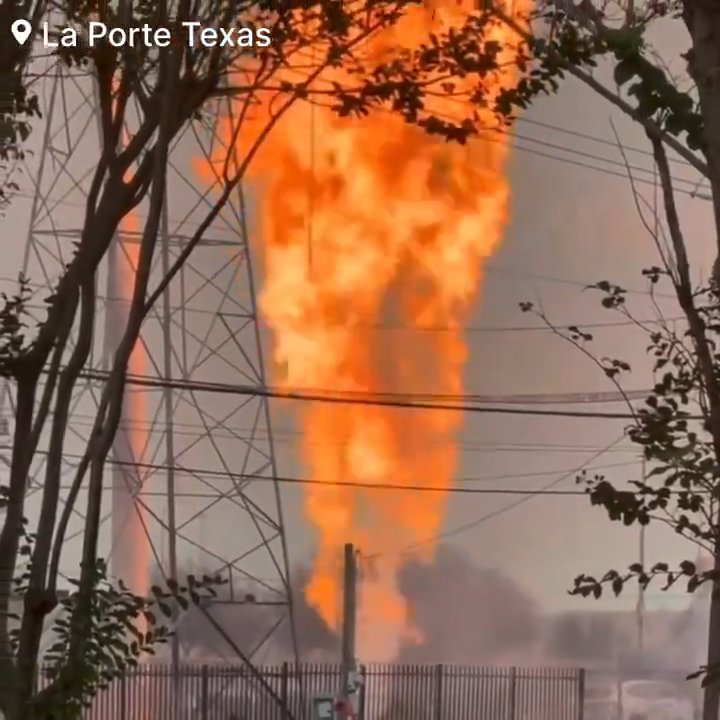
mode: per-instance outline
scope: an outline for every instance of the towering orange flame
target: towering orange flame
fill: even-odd
[[[116,559],[116,573],[136,593],[144,596],[150,589],[150,547],[146,532],[143,509],[133,496],[137,479],[131,465],[142,461],[147,441],[147,433],[142,424],[147,418],[146,397],[143,391],[130,385],[125,390],[123,417],[116,449],[122,464],[113,474],[114,552]],[[140,222],[137,214],[131,211],[120,222],[120,240],[114,269],[116,274],[115,284],[119,296],[111,301],[118,311],[116,320],[122,328],[127,319],[127,311],[133,295],[140,247]],[[132,351],[129,361],[128,371],[130,375],[142,376],[148,370],[142,344],[138,341]]]
[[[446,143],[386,112],[377,112],[361,121],[340,119],[328,110],[296,105],[265,143],[254,171],[262,181],[259,198],[265,279],[260,302],[263,316],[274,332],[274,358],[284,377],[274,379],[286,388],[320,390],[336,393],[383,393],[455,395],[462,392],[466,351],[461,328],[480,284],[483,263],[499,245],[508,216],[507,136],[492,132],[465,146]],[[445,411],[313,402],[302,407],[302,450],[307,473],[317,484],[306,485],[305,511],[318,533],[319,547],[306,597],[332,627],[339,627],[342,546],[348,541],[377,558],[361,582],[358,650],[364,660],[393,660],[403,635],[414,630],[395,578],[408,546],[433,537],[442,526],[447,493],[390,490],[386,485],[450,487],[456,467],[459,414]],[[475,6],[470,0],[439,0],[414,9],[375,42],[376,51],[425,41],[429,34],[460,23]],[[497,25],[489,34],[511,53],[518,43],[509,29]],[[451,117],[467,110],[451,100],[435,100],[434,112]],[[514,81],[512,61],[488,90],[490,94]],[[402,326],[401,332],[389,333],[378,325]],[[360,484],[362,488],[343,486],[337,482]]]
[[[114,468],[113,475],[112,512],[113,572],[137,594],[145,596],[150,588],[150,543],[147,534],[143,508],[133,495],[141,489],[134,487],[141,473],[134,477],[133,464],[142,461],[148,437],[142,423],[148,417],[145,392],[128,384],[125,389],[122,421],[114,447],[114,455],[122,464]],[[140,218],[136,211],[131,211],[122,218],[119,225],[118,242],[110,272],[114,274],[110,283],[112,297],[108,299],[110,339],[119,340],[118,336],[112,334],[125,327],[134,290],[140,250],[141,226]],[[143,346],[138,339],[130,355],[128,369],[130,375],[142,376],[146,372],[147,364]],[[125,127],[122,140],[126,146],[130,140],[130,131]],[[132,176],[132,170],[127,170],[127,180]],[[113,90],[118,89],[116,78]],[[116,348],[108,348],[113,354]]]

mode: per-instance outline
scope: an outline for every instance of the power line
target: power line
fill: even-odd
[[[462,534],[511,511],[537,497],[548,495],[556,495],[562,491],[554,490],[558,485],[570,478],[590,469],[588,465],[624,440],[624,432],[620,437],[596,453],[574,469],[564,474],[534,491],[529,491],[521,498],[498,509],[473,520],[411,544],[398,553],[402,555],[410,553],[415,549],[424,545],[437,543],[442,540]],[[585,491],[566,491],[562,494],[586,494]],[[377,553],[369,556],[373,558],[386,556],[382,553]]]
[[[484,272],[494,272],[523,277],[544,282],[562,284],[585,288],[593,285],[595,281],[584,280],[575,278],[567,278],[544,275],[521,269],[503,266],[493,260],[483,265]],[[435,330],[468,329],[473,326],[466,326],[457,328],[450,326],[400,326],[381,323],[369,325],[383,329],[405,328],[423,330]],[[638,322],[657,322],[657,319],[643,321],[625,320],[619,321],[588,323],[576,323],[587,327],[600,327],[632,325]],[[215,314],[215,311],[198,308],[183,308],[176,306],[170,308],[174,313],[183,310],[197,314]],[[250,319],[254,317],[251,313],[229,312],[221,312],[224,317],[239,317],[245,319]],[[646,289],[632,288],[625,288],[626,293],[636,295],[649,295],[650,291]],[[98,299],[106,302],[127,301],[121,297],[98,295]],[[37,290],[45,290],[49,287],[45,284],[28,281],[26,285]],[[659,293],[653,290],[653,296],[676,300],[676,296],[671,293]],[[19,278],[0,275],[0,280],[8,282],[17,283]],[[46,304],[27,304],[27,307],[38,310],[46,310]],[[549,330],[549,328],[542,326],[528,326],[538,330]],[[677,316],[666,320],[685,320],[684,316]]]
[[[444,403],[451,401],[462,403],[472,402],[482,405],[543,405],[604,404],[646,399],[652,392],[650,388],[636,390],[492,395],[473,393],[450,394],[410,392],[399,392],[337,391],[311,387],[293,391],[277,388],[219,383],[192,382],[133,374],[127,374],[128,383],[142,386],[204,391],[218,393],[258,395],[288,399],[303,399],[311,401],[353,402],[360,401],[375,405],[391,402],[402,407],[427,409],[424,403],[432,402],[431,409],[450,409]],[[80,374],[81,378],[106,381],[109,375],[108,371],[88,370]],[[464,405],[460,408],[474,411],[493,410],[475,405]],[[536,411],[524,409],[520,412],[532,414]],[[605,412],[601,417],[612,416]],[[543,414],[557,411],[542,411]]]
[[[536,143],[574,155],[622,168],[622,171],[615,171],[592,164],[573,160],[512,143],[513,149],[526,152],[557,161],[627,180],[628,176],[626,164],[618,160],[584,152],[577,149],[555,144],[536,138],[522,136],[513,129],[494,127],[481,128],[481,133],[503,135]],[[550,124],[524,119],[528,123],[592,141],[618,149],[618,143]],[[686,194],[691,197],[709,201],[713,198],[697,193],[697,182],[689,179],[673,177],[675,183],[684,183],[692,186],[692,190],[676,187],[676,192]],[[437,117],[456,124],[464,120],[449,113],[433,112]],[[656,178],[634,177],[635,183],[656,186]],[[445,100],[461,107],[467,107],[467,102],[457,98],[445,98]],[[653,169],[635,166],[629,169],[652,175]],[[652,157],[652,152],[629,147],[628,150]],[[672,158],[678,164],[689,167],[688,161]],[[377,108],[378,112],[392,114],[388,108]],[[306,77],[300,70],[294,73]],[[501,142],[493,139],[489,142]]]
[[[525,152],[603,174],[628,180],[628,169],[624,162],[585,152],[533,138],[521,136],[514,131],[497,128],[485,128],[483,132],[503,135],[515,139],[521,139],[574,155],[622,168],[622,171],[599,167],[593,164],[560,156],[532,148],[525,147],[513,142],[510,146],[515,150]],[[707,201],[712,201],[712,196],[697,193],[697,182],[689,179],[672,177],[676,192]],[[648,178],[633,176],[634,183],[656,186],[657,182],[655,178]],[[447,121],[456,123],[461,120],[446,113],[434,113],[439,117]],[[631,166],[629,170],[644,173],[652,176],[653,170],[649,168]],[[693,187],[688,189],[677,186],[677,183],[684,183]],[[493,139],[485,137],[486,141],[500,143],[500,139]]]
[[[522,277],[543,282],[562,284],[578,287],[586,289],[595,283],[571,278],[561,278],[534,273],[526,270],[505,267],[491,261],[482,267],[483,269]],[[658,298],[677,300],[676,295],[669,293],[660,293],[653,291],[653,297]],[[633,289],[623,289],[627,294],[640,295],[648,295],[651,293],[647,290]]]
[[[464,332],[472,333],[495,332],[501,333],[506,332],[553,332],[553,328],[542,325],[508,326],[482,326],[470,325],[459,328]],[[568,323],[557,326],[557,330],[566,331],[571,327],[578,327],[582,329],[592,329],[603,328],[636,326],[640,324],[646,325],[658,322],[658,319],[601,322],[579,323]],[[453,329],[448,326],[396,326],[383,324],[375,326],[379,329],[400,330],[406,329],[411,331],[432,332],[441,332]],[[666,317],[665,321],[672,322],[686,320],[683,316]]]
[[[518,151],[525,152],[592,171],[628,180],[627,168],[624,163],[618,160],[584,152],[572,147],[550,143],[541,139],[521,135],[515,131],[496,128],[485,131],[500,134],[505,134],[511,137],[555,149],[575,156],[582,157],[623,168],[617,171],[587,163],[526,147],[514,143],[513,148]],[[517,118],[522,122],[530,124],[617,148],[617,143],[608,140],[558,126],[525,118]],[[676,187],[676,192],[683,193],[695,198],[710,200],[710,196],[700,195],[696,190],[697,182],[684,178],[673,178],[675,183],[681,182],[693,186],[691,190]],[[634,177],[635,183],[656,186],[656,179]],[[651,152],[637,148],[624,148],[629,151],[645,155],[652,156]],[[653,174],[652,168],[633,167],[634,170],[648,174]],[[689,167],[689,163],[682,159],[672,157],[673,161]],[[60,199],[56,204],[75,205],[82,207],[81,203],[70,203]],[[17,192],[13,194],[23,197],[33,197],[28,193]],[[449,115],[439,115],[449,121],[458,121]],[[499,142],[494,139],[490,142]]]
[[[236,473],[225,471],[182,466],[177,464],[149,463],[118,460],[108,456],[106,464],[117,467],[128,467],[156,471],[166,471],[171,469],[176,473],[181,473],[191,477],[213,477],[229,479],[235,481],[252,481],[300,485],[322,485],[332,487],[344,487],[372,491],[389,491],[493,495],[513,495],[530,496],[538,494],[568,496],[587,495],[584,490],[551,491],[552,487],[573,474],[577,474],[583,470],[596,470],[619,467],[627,467],[636,463],[619,463],[606,466],[588,467],[592,459],[578,469],[570,470],[547,486],[539,489],[505,488],[496,487],[490,488],[465,487],[456,483],[466,484],[491,480],[522,478],[530,475],[514,474],[493,476],[456,478],[446,486],[393,483],[371,483],[348,480],[337,480],[329,481],[305,477],[275,476],[253,473]],[[176,493],[176,495],[187,497],[217,497],[218,493]],[[148,492],[141,490],[140,495],[166,497],[166,491]],[[79,460],[83,457],[78,454],[65,454],[65,457]],[[103,485],[103,490],[111,490],[115,485]],[[556,474],[558,470],[535,474]],[[46,455],[48,451],[37,451]],[[64,490],[71,486],[62,486]]]
[[[391,484],[368,484],[350,481],[339,481],[327,482],[309,478],[256,476],[249,475],[242,478],[246,480],[257,481],[270,481],[285,484],[314,485],[323,485],[333,487],[345,487],[365,490],[373,492],[390,490],[408,492],[423,492],[447,494],[514,495],[527,496],[546,495],[557,496],[583,496],[588,494],[584,491],[560,490],[536,490],[509,488],[473,488],[450,486],[446,488],[433,486],[411,485],[406,486]],[[200,499],[217,498],[220,493],[175,492],[176,497],[196,498]],[[166,493],[140,491],[139,496],[149,496],[166,497]],[[110,490],[114,486],[104,486],[104,490]]]
[[[560,133],[587,140],[617,149],[618,145],[616,141],[604,138],[563,127],[552,123],[548,123],[521,116],[516,118],[517,123],[532,125]],[[624,145],[623,148],[626,152],[631,152],[644,155],[650,158],[654,158],[652,151],[645,149]],[[683,158],[673,157],[668,159],[674,163],[688,167],[691,167],[689,162]]]
[[[550,452],[559,454],[579,452],[588,453],[600,448],[597,446],[581,445],[569,443],[537,442],[479,442],[456,437],[455,441],[461,449],[468,450],[506,452]],[[230,425],[224,422],[216,423],[212,421],[212,435],[230,439],[253,439],[271,437],[286,442],[296,441],[306,436],[302,431],[290,429],[273,429],[271,433],[266,433],[255,428]],[[203,424],[175,420],[173,432],[179,436],[194,437],[208,435],[208,428]],[[139,420],[131,418],[123,420],[121,430],[138,430],[148,434],[165,431],[157,427],[158,423],[151,420]],[[74,412],[70,416],[72,427],[94,427],[95,414]],[[348,444],[342,441],[334,442],[310,442],[314,446],[333,446]],[[637,452],[636,448],[628,446],[616,448],[611,451],[622,453]],[[533,396],[513,396],[517,398]],[[48,416],[52,417],[54,413],[50,412]]]
[[[570,165],[576,167],[618,178],[628,181],[628,176],[627,172],[616,171],[608,168],[603,168],[580,161],[562,157],[531,148],[521,146],[514,143],[511,147],[516,150],[529,153],[541,157]],[[687,189],[675,186],[675,192],[686,195],[692,198],[706,200],[710,200],[713,198],[698,193],[693,189]],[[637,177],[632,178],[636,184],[650,185],[654,187],[656,183],[649,178]],[[675,177],[674,182],[683,182],[690,184],[690,180],[676,179]]]
[[[192,392],[262,397],[309,402],[387,407],[402,409],[433,410],[487,414],[588,419],[625,420],[636,420],[635,414],[625,412],[613,412],[558,410],[505,407],[491,407],[463,402],[463,396],[457,396],[458,402],[430,402],[427,398],[440,397],[431,394],[393,393],[374,394],[368,393],[325,393],[321,391],[309,392],[272,389],[266,387],[155,378],[147,376],[128,375],[126,384],[155,389],[168,388]],[[82,372],[79,377],[86,380],[104,382],[108,379],[109,373],[96,370]],[[703,420],[703,415],[687,415],[688,420]],[[424,398],[415,402],[414,397]],[[634,391],[642,394],[647,391]]]
[[[554,443],[526,443],[478,442],[456,437],[453,442],[456,447],[466,453],[530,453],[535,454],[542,453],[563,454],[586,453],[599,449],[595,446]],[[284,444],[297,444],[306,437],[303,432],[296,430],[274,430],[270,433],[264,433],[249,427],[228,426],[224,422],[211,429],[212,437],[232,440],[236,439],[248,441],[272,438],[273,442]],[[208,434],[207,426],[197,423],[184,423],[179,421],[174,424],[173,435],[180,437],[198,438]],[[147,435],[166,432],[151,421],[130,421],[124,420],[120,430],[127,431],[139,430]],[[89,428],[94,426],[94,416],[89,414],[73,413],[70,418],[73,427]],[[313,447],[343,447],[349,445],[350,441],[331,441],[309,441],[303,444]],[[631,446],[613,448],[607,451],[617,454],[638,453],[637,448]],[[445,444],[445,440],[436,440],[434,444]]]
[[[553,332],[553,328],[543,325],[490,326],[476,325],[453,326],[449,325],[415,325],[377,322],[358,325],[364,329],[373,329],[382,331],[441,332],[460,331],[465,333],[510,332]],[[492,263],[483,266],[485,271],[498,272],[525,277],[543,282],[565,284],[584,288],[593,283],[576,279],[551,277],[513,268],[509,268]],[[565,331],[572,327],[579,327],[583,329],[612,328],[654,324],[659,322],[657,318],[648,319],[584,322],[571,322],[558,325],[555,329]],[[170,306],[171,313],[180,313],[199,315],[220,315],[225,318],[255,319],[251,313],[225,311],[218,313],[214,310],[192,307]],[[98,294],[97,299],[103,302],[126,301],[122,298]],[[46,305],[28,303],[26,307],[32,310],[47,311]],[[18,278],[4,275],[0,275],[0,282],[18,283]],[[30,281],[28,286],[37,290],[49,289],[47,285]],[[626,289],[627,294],[648,295],[650,291],[637,289]],[[666,322],[685,321],[684,315],[664,318]],[[676,298],[671,294],[660,294],[654,293],[655,297]]]
[[[514,139],[533,143],[551,150],[558,150],[585,159],[601,162],[615,167],[622,168],[625,172],[621,175],[626,178],[628,170],[641,173],[652,174],[652,168],[648,168],[643,166],[633,165],[626,166],[624,162],[593,153],[583,151],[518,133],[515,131],[508,131],[503,133]],[[677,178],[673,178],[675,183],[679,182],[694,186],[696,181],[684,178]],[[561,160],[563,156],[553,156],[552,159]],[[528,149],[513,144],[513,147],[520,149]],[[598,169],[596,165],[591,167]]]
[[[137,461],[125,461],[109,456],[105,462],[110,466],[139,468],[154,471],[172,471],[190,476],[200,476],[217,477],[235,480],[244,479],[293,483],[334,485],[372,489],[405,490],[426,489],[433,492],[451,491],[453,487],[397,484],[389,483],[373,484],[358,482],[331,481],[316,480],[309,478],[297,478],[246,473],[235,473],[224,470],[219,470],[185,467],[176,463],[172,464]],[[577,468],[562,470],[550,470],[508,473],[471,477],[454,478],[452,483],[468,484],[510,479],[522,479],[562,474],[563,478],[578,472]],[[587,467],[594,458],[591,458],[579,468],[593,471],[614,469],[636,465],[635,461],[627,461]],[[84,455],[74,453],[63,453],[63,458],[80,461]],[[605,446],[595,457],[599,457],[611,448]],[[486,488],[481,491],[495,494],[496,489]],[[36,454],[47,455],[48,450],[37,450]],[[0,451],[11,451],[11,446],[3,446]],[[519,490],[518,493],[535,492],[532,490]]]
[[[465,453],[473,452],[490,453],[497,452],[530,453],[550,452],[555,454],[586,453],[598,448],[592,446],[568,445],[547,443],[529,444],[497,443],[486,443],[467,441],[457,437],[453,444]],[[283,430],[274,430],[270,433],[262,433],[249,428],[240,428],[222,424],[212,429],[211,433],[214,438],[237,439],[248,441],[272,438],[273,442],[283,444],[296,443],[307,436],[301,431]],[[195,438],[208,435],[207,428],[201,424],[177,423],[173,431],[174,436]],[[137,430],[149,435],[167,432],[149,421],[144,422],[124,421],[121,429],[127,431]],[[314,447],[343,447],[349,445],[350,441],[331,441],[308,441],[304,445]],[[91,428],[95,423],[90,420],[80,420],[75,414],[70,417],[73,427]],[[630,452],[637,453],[637,448],[629,446],[618,448],[612,452],[626,454]],[[429,444],[445,444],[444,440],[429,441]],[[188,429],[178,431],[177,427],[184,427]],[[81,417],[93,418],[89,414]]]

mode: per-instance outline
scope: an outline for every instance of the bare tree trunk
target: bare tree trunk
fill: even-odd
[[[18,382],[17,400],[14,436],[7,510],[4,524],[0,533],[0,704],[9,720],[14,719],[16,685],[17,675],[13,659],[13,653],[9,635],[10,603],[13,593],[13,585],[23,529],[28,463],[27,451],[24,441],[29,435],[32,427],[33,411],[38,377],[30,377]]]
[[[692,48],[688,56],[688,70],[697,86],[704,127],[705,153],[708,164],[708,177],[711,184],[718,256],[713,269],[713,276],[716,292],[720,289],[720,7],[715,3],[698,0],[685,0],[683,18],[691,36]],[[712,584],[707,651],[707,666],[713,678],[705,687],[702,720],[718,720],[720,713],[720,685],[717,674],[720,669],[720,577],[715,577]],[[717,518],[715,530],[718,535],[715,540],[713,568],[716,576],[720,576],[720,518]],[[719,428],[713,428],[713,435],[720,433]]]
[[[662,142],[648,133],[662,189],[666,218],[675,260],[675,270],[672,276],[677,300],[687,320],[697,359],[698,367],[708,406],[706,423],[713,439],[713,447],[716,460],[720,463],[720,386],[711,342],[708,338],[705,323],[695,304],[687,250],[674,197],[673,183],[666,151]],[[709,622],[707,668],[713,677],[720,668],[720,576],[713,578]],[[705,686],[703,706],[703,720],[717,720],[720,706],[720,685],[714,679]],[[720,517],[716,515],[714,522],[715,536],[713,550],[714,556],[713,560],[715,573],[720,573]]]
[[[712,191],[718,257],[720,261],[720,7],[717,3],[704,0],[685,0],[683,18],[690,34],[692,42],[692,48],[688,55],[688,70],[698,89],[698,94],[704,125],[705,152],[708,164],[708,175]],[[716,283],[720,288],[720,263],[716,261],[713,273]]]
[[[17,662],[19,672],[18,685],[19,702],[25,704],[32,696],[36,679],[39,650],[45,619],[57,604],[55,584],[48,581],[47,572],[60,496],[62,456],[73,390],[78,376],[90,352],[95,314],[95,304],[94,275],[90,275],[81,286],[82,308],[78,337],[68,365],[60,372],[47,459],[40,518],[37,524],[37,532],[19,639]],[[77,302],[69,309],[66,326],[59,335],[57,353],[62,354],[76,314]]]
[[[709,668],[720,667],[720,579],[713,579],[709,616],[709,624],[707,658],[707,664]],[[709,682],[704,689],[702,720],[718,720],[720,709],[720,684],[716,682]],[[715,541],[713,570],[716,574],[720,574],[720,537]]]

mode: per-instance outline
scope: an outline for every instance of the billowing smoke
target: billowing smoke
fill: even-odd
[[[698,592],[687,612],[647,610],[644,620],[644,652],[639,651],[637,614],[633,611],[614,610],[598,611],[588,602],[578,601],[577,611],[552,614],[544,612],[516,581],[499,570],[476,565],[467,552],[451,546],[438,547],[432,562],[408,561],[400,569],[398,586],[417,632],[416,638],[402,645],[395,661],[402,664],[426,664],[510,666],[579,666],[588,669],[588,690],[616,691],[619,681],[641,677],[660,680],[684,698],[692,689],[683,678],[702,664],[703,639],[707,637],[707,593]],[[242,605],[222,604],[207,608],[228,633],[231,643],[222,637],[202,613],[193,610],[182,617],[179,629],[183,658],[204,662],[238,662],[233,645],[249,655],[262,643],[262,650],[253,658],[262,665],[294,660],[294,644],[288,623],[281,624],[270,640],[263,644],[265,632],[285,610],[263,604],[263,593],[255,592],[258,604]],[[340,638],[307,601],[305,591],[310,573],[307,567],[299,566],[292,572],[298,649],[305,662],[338,663]],[[400,716],[425,720],[428,710],[425,696],[418,698],[416,707],[399,684],[374,675],[373,696],[380,720],[395,720]],[[492,682],[484,691],[484,709],[497,707],[497,717],[504,716],[503,693],[496,695]],[[360,558],[360,583],[373,571],[371,558]],[[236,599],[253,590],[236,586],[234,594]],[[363,633],[364,617],[359,617],[358,636]],[[444,692],[456,692],[448,685]]]
[[[309,567],[298,564],[292,572],[291,583],[293,589],[294,611],[297,644],[300,656],[305,659],[315,659],[322,661],[335,662],[338,658],[340,643],[339,638],[335,632],[330,629],[317,610],[307,602],[305,590],[311,578]],[[289,657],[293,652],[293,644],[289,624],[285,624],[278,633],[276,641],[284,654]]]
[[[431,563],[408,561],[400,572],[399,587],[409,606],[412,620],[417,630],[417,640],[404,645],[397,660],[401,662],[473,664],[492,663],[510,663],[517,657],[527,658],[541,638],[541,621],[538,608],[529,596],[509,577],[496,570],[477,567],[466,553],[450,546],[441,546]],[[337,661],[339,644],[337,637],[327,626],[316,611],[305,602],[303,591],[308,574],[305,568],[298,568],[294,574],[298,637],[303,656],[312,656],[332,662]],[[283,632],[278,637],[286,651],[290,649],[288,632]],[[372,564],[361,560],[361,575],[372,572]],[[362,617],[358,627],[358,635],[364,631]]]
[[[709,621],[710,587],[697,591],[691,602],[690,607],[671,625],[671,642],[673,663],[680,667],[686,667],[693,670],[705,663],[706,644],[708,635]]]
[[[401,654],[400,661],[415,662],[469,664],[512,663],[514,657],[520,656],[527,657],[534,649],[541,636],[541,622],[537,606],[516,582],[498,570],[483,568],[474,564],[466,552],[450,546],[441,546],[437,551],[433,562],[429,564],[414,562],[407,563],[401,572],[400,587],[409,603],[420,638],[417,644],[405,646]]]
[[[549,664],[570,663],[588,668],[620,668],[632,674],[658,671],[679,673],[683,676],[701,666],[706,648],[704,642],[707,637],[709,597],[701,590],[692,599],[687,610],[647,609],[641,617],[635,610],[619,610],[597,611],[586,603],[574,611],[548,616],[544,622],[545,636],[544,644]]]
[[[591,663],[610,664],[616,659],[618,646],[621,641],[625,648],[629,648],[637,635],[636,622],[633,616],[629,615],[624,627],[617,621],[617,613],[606,613],[594,612],[591,607],[582,612],[564,612],[547,619],[545,645],[549,657],[556,661],[570,661],[582,664]]]

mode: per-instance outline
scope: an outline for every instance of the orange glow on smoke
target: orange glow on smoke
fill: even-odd
[[[142,461],[147,444],[148,434],[143,425],[148,416],[145,391],[127,384],[124,393],[122,420],[115,445],[124,464],[113,473],[113,485],[119,486],[112,494],[115,517],[113,524],[113,538],[114,572],[134,593],[145,596],[150,588],[150,545],[145,528],[143,507],[133,497],[141,470],[135,474],[132,464]],[[115,276],[111,284],[117,297],[111,298],[108,307],[116,311],[112,315],[113,323],[121,324],[122,329],[113,327],[109,330],[116,333],[124,330],[133,295],[139,258],[142,224],[137,211],[131,211],[120,220],[114,268]],[[147,362],[142,344],[138,338],[129,358],[128,371],[129,375],[146,375]],[[131,138],[127,127],[123,133],[123,143],[127,144]],[[126,180],[132,176],[133,170],[129,168]],[[144,622],[139,628],[144,631]],[[113,89],[117,90],[117,79]]]
[[[342,120],[329,111],[297,103],[265,143],[252,172],[258,183],[264,276],[260,310],[274,335],[275,384],[290,389],[322,390],[330,393],[456,395],[463,390],[463,369],[467,354],[462,328],[480,287],[483,264],[499,246],[508,217],[507,136],[492,131],[464,146],[444,142],[384,111],[360,120]],[[456,433],[462,417],[456,412],[305,402],[300,409],[305,474],[319,482],[305,487],[305,511],[318,534],[319,544],[307,597],[332,628],[340,625],[342,548],[351,541],[364,553],[381,555],[363,575],[360,591],[359,653],[366,660],[392,660],[404,635],[414,632],[395,579],[408,547],[441,531],[447,500],[446,493],[380,489],[383,484],[450,488],[457,463]],[[466,0],[438,0],[433,7],[416,7],[393,29],[381,36],[373,51],[422,42],[429,34],[460,23],[474,5]],[[433,110],[444,117],[465,117],[459,100],[435,100]],[[497,27],[493,38],[504,44],[516,42],[509,30]],[[508,69],[496,88],[511,84],[513,71]],[[362,488],[337,486],[338,481],[362,484]],[[423,545],[429,558],[433,544]]]
[[[151,585],[149,575],[151,561],[149,543],[142,520],[144,514],[141,506],[129,498],[122,509],[125,532],[121,538],[115,538],[121,544],[113,551],[122,554],[122,579],[134,592],[144,595]],[[141,226],[137,213],[131,212],[123,218],[120,224],[121,242],[117,256],[117,286],[120,291],[120,301],[128,307],[132,298],[139,255]],[[147,419],[146,397],[144,392],[133,386],[127,386],[125,390],[122,431],[125,435],[121,442],[126,443],[131,454],[130,462],[140,462],[144,455],[147,442],[147,433],[142,423]],[[147,370],[142,344],[138,340],[133,349],[129,360],[128,371],[130,375],[145,375]],[[120,474],[122,478],[114,481],[123,483],[122,492],[130,493],[138,478],[122,467]],[[131,486],[125,490],[126,483]]]

